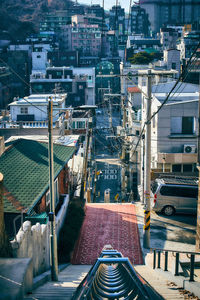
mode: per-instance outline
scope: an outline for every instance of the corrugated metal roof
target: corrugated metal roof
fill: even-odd
[[[199,92],[199,86],[195,84],[194,84],[179,82],[174,91],[173,90],[173,94],[176,93],[190,93],[190,94],[194,93]],[[153,85],[152,88],[152,93],[169,93],[174,86],[176,81],[169,81],[171,82],[161,83],[157,85]]]

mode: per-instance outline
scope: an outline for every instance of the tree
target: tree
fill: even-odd
[[[132,63],[130,64],[148,64],[154,60],[156,59],[158,59],[156,60],[161,59],[161,54],[157,52],[147,53],[149,52],[144,51],[137,53],[130,57],[129,58],[128,60]]]

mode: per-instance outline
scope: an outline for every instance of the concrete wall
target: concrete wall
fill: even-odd
[[[198,101],[189,103],[183,103],[175,105],[165,105],[158,115],[157,132],[157,138],[158,152],[175,153],[183,153],[184,144],[192,144],[196,145],[197,141],[195,134],[197,135],[198,129],[197,119],[198,117]],[[194,136],[190,135],[181,135],[174,138],[171,137],[171,117],[181,117],[183,116],[191,116],[195,117],[195,132]]]
[[[180,50],[175,49],[171,49],[169,50],[165,50],[164,53],[164,60],[167,64],[167,69],[169,70],[173,69],[173,63],[177,64],[176,65],[175,69],[180,73]]]
[[[47,106],[41,105],[34,106],[25,104],[23,105],[12,105],[10,106],[11,120],[13,121],[17,121],[17,115],[21,115],[21,108],[27,107],[28,109],[28,114],[30,115],[34,115],[35,117],[34,116],[35,121],[46,121],[47,119]]]
[[[33,276],[40,274],[50,268],[50,242],[49,238],[50,234],[50,223],[46,224],[42,224],[38,223],[32,227],[30,221],[25,221],[16,236],[16,241],[14,240],[11,242],[13,250],[13,254],[15,258],[32,258],[33,264]],[[64,221],[67,210],[69,198],[67,194],[64,202],[56,218],[56,226],[57,238],[59,237],[59,233]]]
[[[43,52],[32,52],[32,69],[33,71],[37,70],[37,71],[39,70],[45,72],[47,65],[47,51]]]

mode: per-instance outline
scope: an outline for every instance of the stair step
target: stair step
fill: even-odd
[[[74,292],[80,283],[84,278],[89,271],[91,267],[91,265],[69,265],[62,271],[58,274],[58,281],[56,282],[48,282],[43,285],[39,287],[30,294],[25,296],[24,299],[26,300],[31,299],[46,300],[56,299],[57,300],[63,299],[67,300],[71,298]]]
[[[175,284],[171,283],[164,277],[148,266],[144,265],[137,265],[139,266],[135,266],[136,271],[152,286],[157,293],[161,295],[164,299],[168,300],[177,299],[185,299],[183,294],[182,296],[180,292],[179,293],[179,288]]]

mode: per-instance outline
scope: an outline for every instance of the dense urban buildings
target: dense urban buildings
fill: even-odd
[[[196,21],[199,22],[200,9],[199,0],[189,0],[185,1],[177,0],[172,1],[164,0],[140,0],[140,4],[141,8],[145,9],[146,13],[148,14],[150,23],[151,23],[151,27],[153,32],[159,32],[160,28],[164,25],[183,25],[188,23],[192,23]]]
[[[0,7],[0,224],[0,298],[16,299],[9,294],[21,294],[17,299],[41,299],[33,290],[36,285],[43,284],[41,273],[51,270],[52,288],[42,289],[42,296],[70,299],[83,276],[87,280],[80,286],[88,293],[91,281],[93,287],[97,284],[95,267],[91,273],[88,281],[82,267],[90,265],[103,262],[106,271],[105,258],[96,260],[104,247],[110,256],[119,256],[113,267],[109,259],[108,277],[118,271],[121,277],[127,272],[136,284],[132,285],[128,279],[129,288],[123,290],[125,297],[115,287],[111,298],[137,299],[176,299],[185,297],[200,299],[199,263],[197,258],[200,248],[200,197],[198,193],[200,162],[199,136],[200,32],[200,0],[142,0],[131,3],[130,12],[120,3],[84,4],[68,0],[1,0]],[[170,283],[163,279],[160,273],[164,260],[168,276],[172,276]],[[57,274],[57,253],[59,262],[65,269],[70,268],[73,272]],[[1,255],[7,256],[11,265],[18,262],[18,267],[6,268],[5,260],[1,260]],[[88,299],[97,297],[98,289],[93,288],[93,294],[86,294]],[[153,269],[144,264],[149,261],[153,262]],[[121,253],[127,258],[122,258],[123,263],[119,265]],[[112,283],[106,291],[106,298],[112,287]],[[145,296],[153,286],[151,295]],[[117,245],[119,253],[112,250]],[[180,281],[184,289],[179,288]],[[191,211],[195,216],[188,216]],[[154,249],[153,254],[148,251]]]

